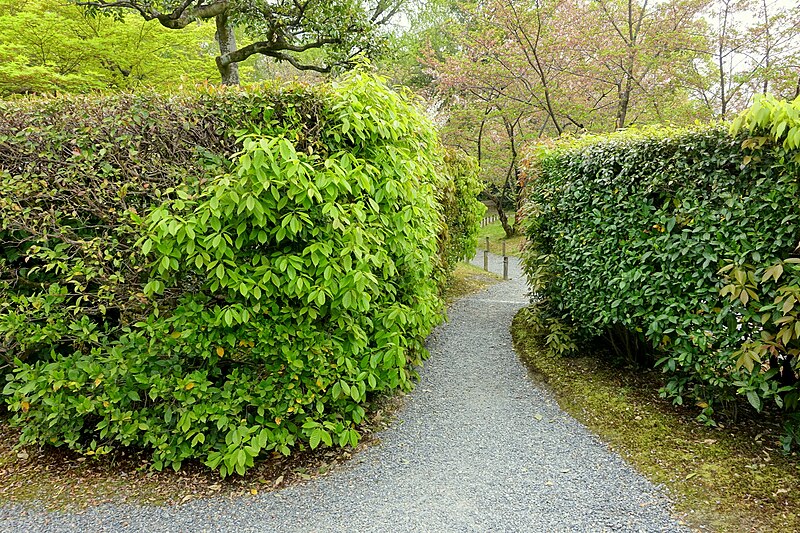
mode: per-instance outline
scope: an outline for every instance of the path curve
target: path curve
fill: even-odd
[[[253,497],[204,499],[177,506],[155,507],[128,505],[104,505],[76,514],[34,512],[16,505],[0,507],[0,531],[88,531],[385,532],[469,532],[473,531],[522,532],[588,532],[611,531],[675,532],[688,531],[671,516],[669,505],[661,493],[572,418],[559,409],[551,395],[531,382],[513,350],[509,327],[515,312],[527,303],[525,284],[517,262],[511,257],[511,279],[454,303],[449,312],[449,322],[436,330],[427,341],[431,354],[416,390],[410,395],[392,427],[380,435],[382,443],[357,455],[351,464],[325,477],[301,485]],[[491,257],[491,271],[502,272],[501,258]]]

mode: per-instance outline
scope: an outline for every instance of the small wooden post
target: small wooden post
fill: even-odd
[[[485,237],[486,246],[484,252],[484,269],[485,271],[489,271],[489,257],[488,259],[489,251],[489,237]]]
[[[503,280],[509,280],[508,273],[509,259],[506,252],[506,242],[507,241],[503,240],[502,248],[503,258]]]

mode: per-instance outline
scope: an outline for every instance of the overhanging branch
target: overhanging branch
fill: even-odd
[[[266,55],[274,58],[280,61],[285,61],[289,63],[298,70],[305,71],[313,71],[321,73],[329,73],[331,70],[331,66],[322,67],[315,65],[303,64],[298,62],[295,58],[290,55],[278,52],[273,53],[267,53]]]
[[[213,1],[205,4],[202,0],[185,0],[172,11],[167,13],[163,13],[155,9],[146,2],[140,2],[133,0],[101,1],[79,1],[75,3],[80,6],[102,9],[121,8],[135,10],[146,20],[158,20],[161,25],[170,29],[183,29],[192,22],[199,19],[209,19],[226,12],[228,8],[228,0]]]
[[[331,67],[319,67],[311,65],[304,65],[300,63],[293,57],[285,52],[301,53],[308,50],[321,48],[326,45],[339,43],[340,39],[328,38],[324,38],[313,42],[302,45],[294,45],[283,42],[276,42],[258,41],[227,54],[217,57],[217,65],[225,66],[243,61],[253,55],[259,54],[275,58],[281,61],[286,61],[300,70],[311,70],[319,72],[329,72]]]

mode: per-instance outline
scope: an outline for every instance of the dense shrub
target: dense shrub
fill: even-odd
[[[442,205],[446,226],[443,236],[443,258],[448,269],[452,267],[458,262],[471,259],[475,255],[481,221],[486,211],[486,205],[476,200],[485,186],[478,176],[478,167],[476,159],[449,148],[444,155],[446,185],[440,188],[440,204]]]
[[[691,398],[704,410],[701,417],[709,421],[714,409],[743,394],[757,410],[768,401],[795,410],[798,402],[797,370],[800,327],[794,305],[797,300],[800,274],[796,257],[800,227],[798,180],[799,105],[762,102],[738,123],[751,131],[733,135],[724,127],[700,127],[684,130],[653,128],[574,140],[536,152],[529,165],[526,231],[530,242],[523,261],[533,290],[542,298],[536,322],[548,335],[546,341],[554,353],[573,353],[601,338],[630,363],[653,364],[667,373],[668,381],[662,392],[679,403]]]
[[[149,275],[134,244],[143,232],[138,218],[175,192],[168,192],[185,181],[201,185],[230,167],[230,159],[236,148],[234,129],[252,130],[273,116],[280,122],[284,114],[313,113],[317,104],[298,87],[286,95],[272,89],[256,93],[187,94],[165,98],[154,94],[71,97],[0,102],[0,287],[4,296],[0,301],[0,366],[16,358],[31,361],[50,356],[51,350],[63,355],[82,345],[99,345],[107,338],[117,338],[121,324],[130,324],[148,315],[150,304],[141,294]]]
[[[8,111],[28,113],[0,137],[3,189],[0,193],[2,216],[0,329],[6,359],[14,358],[16,369],[4,391],[25,443],[64,445],[87,454],[103,454],[123,445],[150,449],[156,469],[195,457],[224,474],[243,473],[257,457],[273,449],[288,455],[293,447],[356,444],[367,397],[375,391],[410,387],[415,367],[426,356],[422,340],[441,317],[437,284],[444,271],[438,248],[447,249],[442,209],[436,200],[447,181],[440,174],[443,162],[436,134],[408,97],[391,91],[379,79],[358,73],[330,86],[266,88],[256,92],[222,91],[168,98],[153,95],[99,98],[85,116],[77,99],[4,105]],[[34,181],[38,194],[30,195],[24,183]]]

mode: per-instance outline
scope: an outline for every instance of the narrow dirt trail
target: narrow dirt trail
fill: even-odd
[[[280,491],[247,498],[198,500],[176,507],[150,507],[127,505],[104,505],[79,514],[38,513],[12,506],[0,508],[0,531],[212,531],[295,532],[319,531],[434,532],[500,531],[516,532],[689,531],[670,515],[669,504],[657,490],[556,405],[551,395],[531,382],[513,350],[509,328],[514,314],[527,303],[525,284],[516,261],[512,258],[511,279],[455,303],[449,311],[449,321],[433,333],[427,342],[431,353],[417,388],[410,395],[392,427],[380,435],[382,443],[356,456],[352,463],[328,476]],[[503,272],[498,258],[493,257],[493,272]]]

